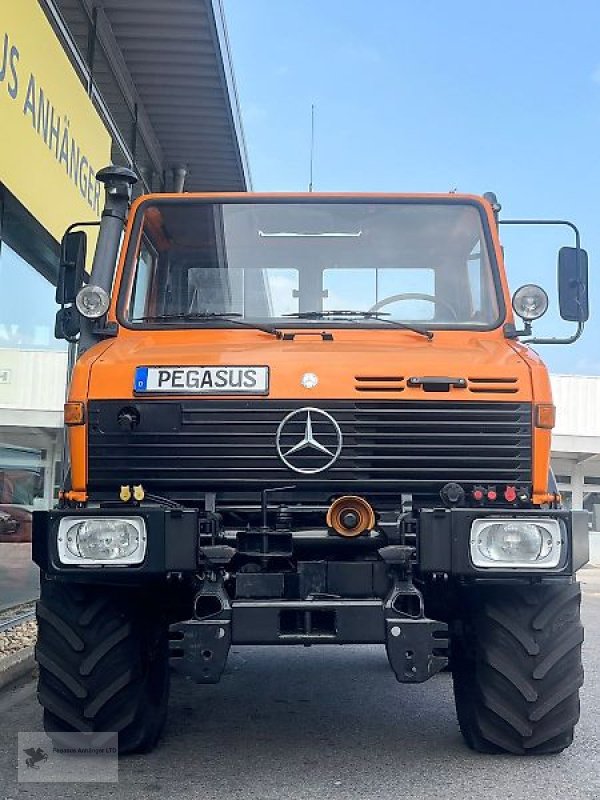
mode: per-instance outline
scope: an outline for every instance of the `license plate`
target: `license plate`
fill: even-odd
[[[269,371],[267,366],[160,366],[152,367],[140,366],[136,368],[134,383],[134,393],[202,394],[267,394],[269,386]]]

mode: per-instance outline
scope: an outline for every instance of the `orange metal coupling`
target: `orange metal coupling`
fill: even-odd
[[[81,504],[85,504],[88,500],[88,496],[87,492],[75,491],[71,490],[69,491],[61,491],[59,494],[59,499],[70,503]]]
[[[374,527],[375,523],[375,512],[369,503],[363,498],[356,496],[344,496],[335,500],[328,510],[326,520],[328,527],[340,535],[347,538],[353,538]]]

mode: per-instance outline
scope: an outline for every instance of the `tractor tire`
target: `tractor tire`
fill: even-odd
[[[579,718],[579,689],[583,683],[581,650],[584,634],[580,618],[580,588],[577,582],[533,586],[472,588],[465,591],[464,616],[459,622],[451,639],[452,666],[456,711],[461,732],[468,746],[481,753],[509,753],[521,755],[557,754],[572,744],[574,728]]]
[[[44,728],[49,735],[71,732],[118,732],[119,754],[149,752],[156,744],[166,721],[169,692],[168,627],[160,612],[142,591],[52,581],[42,578],[41,593],[37,606],[38,634],[36,656],[39,667],[38,698],[44,709]]]

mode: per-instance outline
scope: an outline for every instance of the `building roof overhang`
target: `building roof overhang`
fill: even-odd
[[[90,62],[89,42],[90,30],[95,31],[96,45],[102,52],[93,59],[92,78],[126,142],[135,150],[135,137],[127,129],[129,120],[134,119],[147,151],[147,162],[167,173],[180,168],[186,169],[185,189],[189,191],[244,191],[252,187],[232,65],[222,0],[62,0],[52,0],[85,61]],[[143,174],[148,188],[157,183]],[[136,164],[145,161],[136,153]],[[172,183],[168,179],[162,183],[168,188]]]

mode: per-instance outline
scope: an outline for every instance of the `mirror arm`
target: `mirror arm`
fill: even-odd
[[[523,344],[572,344],[580,338],[584,330],[584,323],[579,321],[576,331],[572,336],[563,338],[541,338],[534,337],[523,339]],[[519,330],[512,324],[505,324],[504,329],[505,337],[509,339],[519,339],[524,336],[530,337],[532,333],[532,326],[531,322],[524,321],[524,328]]]
[[[60,257],[61,261],[65,261],[65,255],[64,248],[67,235],[77,228],[82,227],[99,227],[101,223],[98,221],[89,221],[87,222],[76,222],[69,225],[65,231],[61,240],[61,252]]]
[[[575,250],[581,250],[581,239],[579,230],[576,225],[567,220],[523,219],[503,219],[498,221],[498,225],[563,225],[568,227],[573,231],[575,240]],[[533,337],[522,341],[526,344],[571,344],[577,341],[583,333],[584,329],[584,322],[579,321],[575,332],[572,336],[563,338],[541,338]],[[524,330],[519,331],[512,325],[505,325],[504,330],[507,338],[518,338],[521,336],[527,336],[531,334],[531,323],[525,322]]]
[[[572,336],[563,338],[538,338],[534,337],[530,339],[523,340],[523,343],[528,344],[572,344],[580,338],[584,330],[584,322],[578,322],[576,331]]]
[[[530,336],[532,332],[531,322],[523,320],[524,328],[520,330],[512,323],[508,323],[504,325],[503,330],[505,337],[509,339],[517,339],[523,336]]]
[[[580,233],[576,225],[568,220],[554,219],[499,219],[499,225],[563,225],[568,227],[573,231],[575,240],[575,249],[581,249],[580,240]]]

